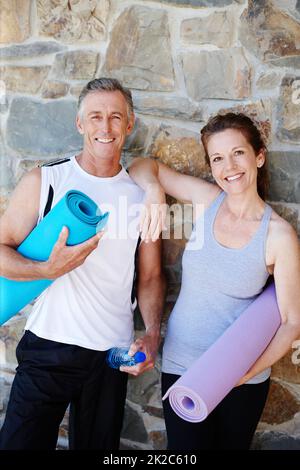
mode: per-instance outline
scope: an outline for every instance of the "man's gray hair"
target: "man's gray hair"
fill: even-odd
[[[101,92],[108,91],[106,92],[116,91],[120,91],[124,97],[127,103],[128,111],[128,119],[133,113],[133,103],[131,91],[127,88],[122,86],[118,79],[101,77],[88,82],[82,90],[79,97],[78,102],[78,114],[82,117],[82,105],[85,98],[88,94],[96,92]]]

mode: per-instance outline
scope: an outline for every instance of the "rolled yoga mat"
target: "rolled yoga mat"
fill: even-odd
[[[267,347],[280,325],[281,318],[276,299],[275,287],[272,283],[252,302],[242,314],[204,354],[192,364],[190,368],[170,387],[162,399],[168,398],[171,406],[176,414],[185,420],[194,423],[203,421],[208,415],[237,384]]]
[[[69,234],[67,242],[68,245],[75,245],[83,242],[93,236],[105,226],[108,218],[108,212],[102,214],[95,202],[82,192],[74,190],[70,190],[64,196],[32,231],[20,245],[17,250],[21,254],[25,257],[38,261],[46,261],[49,257],[61,231],[63,226],[67,226],[69,230]],[[44,291],[54,280],[15,281],[0,276],[0,326]]]

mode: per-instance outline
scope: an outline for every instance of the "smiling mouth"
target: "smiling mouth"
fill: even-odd
[[[225,180],[230,183],[231,182],[236,181],[241,179],[241,178],[244,174],[245,173],[241,173],[231,176],[226,177]]]
[[[110,138],[112,139],[102,138],[95,138],[95,142],[96,141],[103,144],[108,144],[114,141],[116,139]]]

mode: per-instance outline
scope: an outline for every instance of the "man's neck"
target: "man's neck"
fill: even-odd
[[[84,171],[94,176],[99,177],[111,177],[115,176],[119,173],[122,168],[120,164],[119,159],[111,160],[104,161],[99,159],[94,159],[86,155],[82,152],[77,156],[75,157],[77,162]]]

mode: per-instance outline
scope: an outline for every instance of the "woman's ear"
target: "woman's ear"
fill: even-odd
[[[257,167],[260,168],[264,165],[265,161],[265,151],[263,148],[258,154],[256,157]]]

